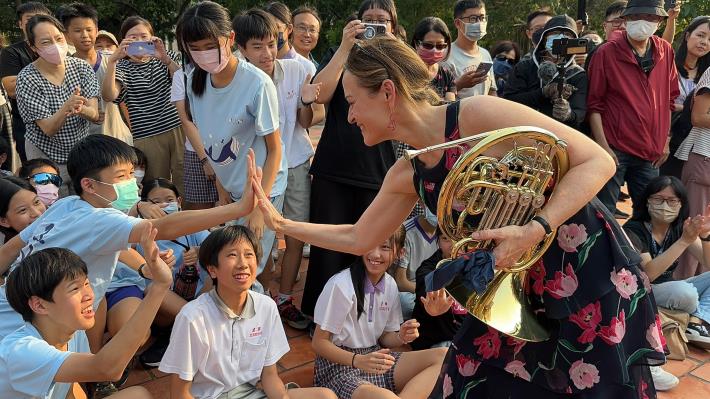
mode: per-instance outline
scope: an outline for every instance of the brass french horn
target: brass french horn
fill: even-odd
[[[552,133],[536,127],[512,127],[472,136],[418,150],[408,150],[404,157],[410,160],[424,153],[453,147],[468,148],[474,143],[455,163],[444,181],[438,200],[437,215],[439,226],[443,234],[454,242],[451,257],[455,258],[464,253],[479,249],[492,249],[496,244],[491,241],[479,241],[471,238],[472,232],[528,223],[540,210],[554,191],[554,186],[570,168],[565,142],[559,139]],[[499,331],[522,340],[537,342],[547,340],[550,334],[532,311],[525,289],[528,269],[541,258],[556,236],[554,231],[540,243],[526,252],[513,266],[505,270],[496,269],[493,279],[481,295],[465,287],[458,277],[446,287],[447,291],[476,318]],[[491,148],[505,142],[512,144],[512,149],[499,158],[485,155]]]

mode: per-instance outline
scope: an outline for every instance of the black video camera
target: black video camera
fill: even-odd
[[[585,54],[589,52],[591,48],[591,44],[588,39],[580,38],[563,38],[553,40],[552,54],[558,56],[572,56],[576,55]]]

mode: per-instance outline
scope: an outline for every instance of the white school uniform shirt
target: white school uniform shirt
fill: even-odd
[[[374,294],[367,293],[369,280],[366,279],[363,306],[364,311],[359,319],[357,313],[357,300],[349,269],[345,269],[329,279],[317,301],[314,312],[314,321],[322,329],[331,333],[331,340],[335,345],[350,348],[367,348],[377,345],[380,337],[384,332],[395,332],[399,330],[403,320],[398,288],[396,282],[389,274],[385,274],[375,288]]]
[[[172,80],[171,92],[170,97],[170,102],[174,103],[178,101],[183,101],[185,98],[185,76],[183,72],[183,67],[174,72]],[[195,152],[194,148],[186,136],[185,143],[185,149],[192,152]],[[194,68],[189,64],[184,67],[188,70],[188,74],[190,74]]]
[[[234,314],[221,299],[215,289],[186,304],[177,316],[173,327],[169,345],[161,361],[159,369],[165,373],[176,374],[184,381],[192,381],[190,392],[195,398],[215,398],[245,383],[255,384],[260,378],[263,368],[274,364],[290,350],[275,302],[270,297],[248,290],[247,302],[241,315]]]
[[[95,295],[94,310],[98,307],[110,284],[117,264],[120,251],[128,248],[130,233],[135,225],[141,222],[141,219],[128,216],[122,212],[112,208],[96,208],[77,196],[69,196],[56,202],[43,214],[18,235],[25,244],[16,262],[11,266],[11,270],[18,266],[19,262],[27,256],[42,249],[56,247],[69,249],[79,256],[88,266],[88,278]],[[24,325],[21,316],[10,307],[5,295],[5,286],[0,289],[0,339]]]
[[[63,362],[73,353],[89,353],[88,341],[84,331],[77,331],[69,341],[67,347],[67,351],[61,351],[44,340],[37,329],[30,323],[25,323],[24,325],[3,339],[0,345],[0,398],[22,399],[27,398],[38,398],[65,399],[71,387],[72,383],[55,383],[54,379]]]
[[[314,150],[306,129],[302,127],[298,121],[297,112],[301,104],[300,90],[308,74],[314,75],[315,69],[311,63],[311,71],[306,71],[296,59],[277,59],[274,67],[273,80],[277,90],[279,106],[279,126],[282,140],[289,168],[297,167],[310,159],[314,154]]]
[[[437,236],[435,232],[432,236],[429,236],[419,222],[418,217],[415,216],[404,223],[406,234],[404,250],[404,256],[398,262],[398,266],[407,270],[406,276],[408,280],[414,282],[416,279],[416,270],[420,267],[422,262],[432,256],[438,249]]]

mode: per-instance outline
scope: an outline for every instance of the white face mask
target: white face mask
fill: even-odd
[[[662,221],[666,223],[671,223],[676,220],[679,214],[680,206],[676,208],[671,207],[667,202],[663,202],[663,203],[659,205],[655,205],[650,203],[647,204],[649,213],[652,219],[656,219]]]
[[[141,184],[143,179],[144,179],[145,174],[145,170],[137,169],[135,169],[134,172],[134,177],[136,178],[137,184]]]
[[[472,23],[464,23],[465,28],[464,33],[467,38],[472,41],[477,41],[482,39],[486,35],[487,31],[487,20],[482,22]]]
[[[638,41],[644,41],[648,39],[655,33],[658,28],[658,22],[651,22],[643,20],[639,20],[635,21],[626,21],[626,29],[627,33],[631,39]]]

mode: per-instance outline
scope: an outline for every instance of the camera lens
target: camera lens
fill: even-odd
[[[374,27],[368,26],[365,28],[365,32],[363,32],[363,37],[366,39],[371,39],[375,37],[376,33]]]

